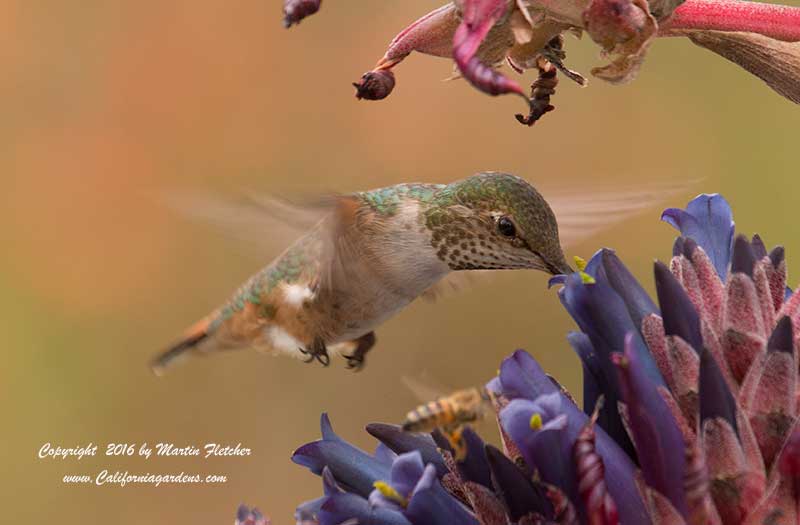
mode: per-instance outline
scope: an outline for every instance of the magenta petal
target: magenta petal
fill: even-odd
[[[478,49],[492,28],[507,12],[509,5],[508,0],[463,0],[462,22],[456,31],[453,41],[453,58],[459,70],[465,79],[478,89],[492,96],[509,93],[515,93],[525,97],[524,92],[520,86],[495,70],[489,65],[483,64],[476,55]]]

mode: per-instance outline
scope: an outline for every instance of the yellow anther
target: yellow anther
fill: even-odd
[[[575,264],[579,271],[583,272],[586,268],[587,264],[586,260],[578,256],[574,256],[574,260]]]
[[[543,425],[541,414],[535,412],[530,419],[530,429],[537,431],[541,429]]]
[[[375,481],[373,484],[374,488],[379,491],[382,496],[399,504],[403,507],[407,507],[407,502],[406,498],[402,496],[399,492],[386,482],[382,481]]]
[[[583,271],[580,271],[579,273],[583,284],[595,284],[596,282],[595,278],[588,274]]]

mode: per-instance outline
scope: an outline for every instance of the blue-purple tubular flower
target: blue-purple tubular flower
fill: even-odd
[[[485,444],[478,434],[470,427],[465,427],[462,433],[462,439],[466,448],[466,456],[461,460],[457,461],[457,467],[461,476],[465,480],[478,483],[489,489],[493,489],[491,478],[491,472],[485,452]]]
[[[666,265],[660,262],[655,262],[654,269],[656,286],[659,303],[662,307],[663,324],[666,335],[680,337],[699,352],[703,346],[700,319],[695,308],[684,289]]]
[[[373,508],[367,500],[355,494],[349,493],[343,493],[326,498],[318,514],[319,525],[340,525],[344,523],[353,523],[352,519],[360,525],[412,525],[401,513],[384,508]]]
[[[556,392],[540,396],[536,400],[520,399],[512,400],[501,413],[501,425],[519,448],[526,462],[538,471],[542,480],[556,486],[566,493],[574,501],[578,501],[577,481],[572,456],[572,443],[564,431],[567,427],[568,419],[561,411],[561,395]],[[539,428],[533,429],[532,418],[537,418]]]
[[[689,202],[685,210],[677,208],[671,208],[664,211],[662,215],[662,219],[680,231],[683,236],[692,238],[703,248],[713,263],[721,279],[725,282],[731,257],[732,244],[734,236],[734,222],[732,216],[732,211],[726,200],[718,194],[702,194]]]
[[[601,395],[609,389],[600,366],[599,358],[593,348],[589,338],[585,333],[572,331],[568,334],[567,339],[570,345],[579,357],[582,363],[583,375],[583,409],[585,414],[591,415]]]
[[[328,498],[334,495],[339,494],[344,492],[337,484],[331,473],[329,468],[325,467],[322,472],[321,476],[323,481],[323,496],[300,504],[296,509],[295,514],[295,518],[298,523],[313,523],[319,513],[322,506]]]
[[[598,281],[607,282],[623,301],[634,325],[640,328],[643,318],[651,314],[658,314],[659,310],[645,290],[622,262],[613,250],[603,248],[594,255],[587,265],[586,272]]]
[[[593,362],[584,365],[596,375],[595,381],[604,391],[606,403],[601,410],[599,424],[632,458],[636,458],[636,453],[616,407],[620,397],[617,374],[611,359],[612,353],[624,351],[625,334],[634,333],[634,347],[641,357],[641,361],[651,380],[660,386],[664,383],[657,366],[640,334],[641,319],[658,311],[643,289],[612,251],[600,250],[594,255],[586,266],[585,272],[592,280],[586,280],[582,274],[575,273],[567,277],[558,293],[562,303],[591,343],[592,353],[585,351],[585,341],[578,352],[582,359],[591,355]],[[584,404],[584,409],[588,414],[594,408]],[[573,336],[573,342],[579,342]]]
[[[298,522],[318,523],[322,525],[338,525],[354,518],[360,524],[383,525],[474,525],[478,522],[466,508],[444,489],[438,479],[436,464],[426,463],[421,450],[413,450],[398,455],[388,447],[389,442],[398,448],[418,446],[432,457],[433,440],[428,436],[417,434],[398,435],[399,428],[388,425],[371,425],[370,430],[387,441],[379,445],[374,457],[345,442],[333,432],[327,415],[323,414],[321,420],[323,439],[301,446],[292,457],[294,461],[323,476],[324,496],[300,505],[295,515]],[[483,451],[484,444],[476,437],[479,448]],[[441,456],[437,454],[436,463],[443,464]]]
[[[390,470],[387,465],[343,440],[333,431],[327,414],[323,413],[321,417],[321,427],[322,439],[302,446],[295,451],[292,457],[292,461],[307,468],[317,475],[321,474],[325,465],[329,468],[334,477],[340,484],[365,497],[371,492],[375,481],[388,478]]]
[[[581,507],[577,493],[577,488],[572,466],[572,447],[578,434],[588,421],[588,417],[560,392],[533,358],[524,351],[517,350],[501,364],[500,382],[503,394],[513,400],[500,414],[501,424],[532,467],[539,471],[543,480],[560,488],[565,492],[580,511]],[[608,488],[617,505],[623,523],[650,523],[634,481],[635,466],[628,455],[601,429],[597,429],[597,450],[605,465],[605,477]],[[531,417],[538,413],[542,423],[541,431],[531,429]],[[556,445],[550,442],[550,437],[559,438]],[[544,429],[544,434],[537,436]]]
[[[686,518],[688,513],[683,482],[685,474],[685,446],[684,439],[673,414],[655,385],[644,371],[638,353],[632,349],[632,333],[626,339],[625,354],[615,354],[622,390],[622,398],[626,405],[633,439],[636,445],[643,475],[647,484],[668,498],[676,509]]]
[[[373,423],[366,426],[367,432],[397,454],[418,450],[425,464],[432,464],[436,467],[438,477],[443,476],[448,470],[442,458],[432,437],[428,434],[403,431],[400,426],[380,423]]]
[[[425,468],[420,453],[415,451],[406,453],[399,455],[392,465],[391,472],[391,477],[388,483],[401,499],[393,498],[377,489],[373,490],[369,497],[370,504],[375,507],[383,507],[398,511],[402,511],[411,495],[416,485],[422,476]]]
[[[738,435],[738,428],[736,416],[736,402],[722,374],[716,361],[709,351],[705,349],[700,353],[699,388],[699,406],[701,426],[705,420],[719,417],[727,421]]]
[[[237,510],[235,525],[268,525],[268,521],[257,508],[250,509],[242,503]]]
[[[432,465],[428,465],[416,486],[408,504],[405,515],[413,525],[478,525],[477,519],[443,488],[436,477],[436,470]]]
[[[548,499],[545,490],[541,485],[537,485],[515,464],[499,450],[491,445],[487,445],[486,452],[492,475],[492,479],[496,492],[504,502],[508,511],[508,517],[515,523],[525,516],[532,514],[537,514],[548,520],[554,519],[554,511],[552,503]]]
[[[657,383],[663,385],[663,380],[656,364],[640,335],[640,326],[635,323],[627,305],[640,305],[646,303],[642,298],[623,300],[623,296],[638,297],[641,286],[632,278],[622,277],[614,273],[624,268],[621,261],[612,265],[602,265],[602,259],[612,257],[610,252],[601,250],[593,256],[586,268],[586,273],[594,279],[594,283],[585,283],[581,275],[577,273],[568,276],[562,289],[558,292],[562,303],[581,329],[590,339],[593,347],[600,358],[601,367],[609,384],[617,391],[616,374],[610,361],[611,353],[623,351],[626,333],[634,332],[634,348],[641,356],[643,365],[651,379]],[[637,306],[634,314],[638,320],[650,313],[657,312],[656,307],[641,309]],[[611,284],[612,280],[608,275],[613,275],[613,281],[624,286],[619,293]],[[626,275],[631,275],[625,270]]]

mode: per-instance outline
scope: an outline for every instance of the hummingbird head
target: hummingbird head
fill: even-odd
[[[449,184],[436,193],[425,216],[426,225],[431,232],[433,245],[439,258],[453,270],[482,269],[537,269],[554,275],[572,272],[565,259],[559,240],[556,218],[547,202],[526,180],[510,174],[489,172],[475,175]]]

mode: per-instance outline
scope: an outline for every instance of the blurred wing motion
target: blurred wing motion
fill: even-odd
[[[161,196],[161,202],[184,217],[210,225],[224,236],[241,242],[246,245],[250,253],[262,259],[273,257],[300,236],[322,220],[325,215],[331,211],[333,199],[304,205],[296,204],[280,198],[263,196],[255,193],[246,193],[237,198],[225,199],[216,194],[193,191],[172,191]]]
[[[166,195],[163,200],[169,207],[190,218],[210,224],[225,236],[243,242],[250,252],[262,261],[272,259],[305,234],[316,231],[321,250],[319,284],[329,289],[336,288],[342,279],[353,279],[358,275],[358,271],[369,264],[368,258],[357,242],[358,235],[352,235],[355,227],[363,226],[357,213],[358,203],[352,196],[331,194],[300,204],[284,199],[250,192],[236,200],[226,200],[215,195],[201,192],[173,192]]]
[[[666,185],[635,189],[613,188],[602,191],[593,191],[584,187],[580,192],[568,193],[553,192],[544,194],[557,219],[559,230],[559,238],[563,248],[570,247],[638,214],[655,207],[660,204],[665,205],[670,199],[683,193],[696,181],[692,181],[681,185]]]
[[[358,203],[354,197],[336,196],[302,208],[277,199],[251,198],[247,201],[232,203],[201,194],[172,194],[165,202],[189,216],[214,224],[225,233],[244,242],[262,257],[262,263],[271,259],[283,249],[283,254],[252,277],[238,290],[227,305],[242,303],[243,297],[255,290],[263,290],[275,266],[285,264],[308,289],[320,294],[342,289],[354,290],[363,294],[358,288],[363,280],[358,278],[373,267],[371,257],[360,245],[359,240],[371,227],[358,213]],[[157,357],[152,364],[153,371],[160,375],[165,368],[189,353],[204,353],[215,350],[249,347],[263,332],[263,320],[256,308],[234,308],[222,307],[191,327],[180,340]],[[271,301],[269,289],[258,292],[260,301]],[[311,333],[324,334],[324,328],[319,326],[311,328]],[[349,305],[352,311],[360,305]]]

